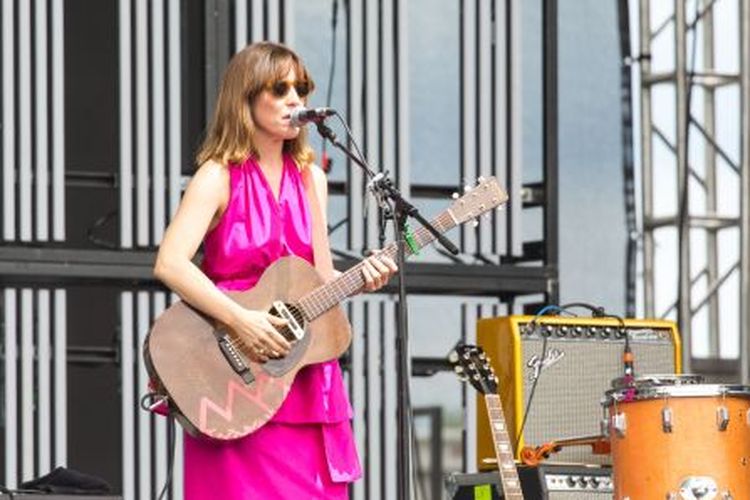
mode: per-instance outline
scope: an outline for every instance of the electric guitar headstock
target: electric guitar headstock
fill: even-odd
[[[488,358],[483,349],[479,346],[464,344],[459,344],[449,356],[449,360],[453,366],[459,378],[470,383],[476,390],[485,395],[492,394],[497,394],[498,388],[498,380]]]

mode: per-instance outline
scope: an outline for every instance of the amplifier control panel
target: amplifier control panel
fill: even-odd
[[[545,476],[547,491],[590,491],[613,492],[613,483],[609,475],[585,474],[558,474],[552,473]]]

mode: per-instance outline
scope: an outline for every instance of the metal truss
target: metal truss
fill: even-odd
[[[750,3],[746,0],[675,0],[671,14],[652,24],[652,7],[664,7],[645,0],[639,0],[639,38],[643,256],[643,305],[647,317],[668,317],[676,313],[683,342],[683,370],[689,373],[694,365],[694,332],[707,331],[708,358],[722,358],[721,339],[727,339],[727,329],[736,327],[740,342],[741,380],[747,384],[750,374],[748,350],[750,293],[750,206],[747,199],[750,194],[750,68]],[[734,58],[736,71],[718,71],[717,40],[729,40],[734,31],[740,44],[720,54]],[[720,8],[736,8],[739,20],[736,24],[720,26],[722,38],[715,28],[716,11]],[[738,127],[728,132],[724,123],[739,99],[741,106]],[[677,277],[676,298],[671,283],[658,279],[662,269],[675,268]],[[739,274],[739,295],[723,293]],[[673,51],[673,59],[665,65],[662,59],[665,45]],[[669,236],[676,236],[676,252],[670,252]],[[721,202],[733,197],[739,200],[736,207]],[[673,92],[674,102],[660,98],[666,92]],[[736,92],[737,99],[723,99],[727,92]]]

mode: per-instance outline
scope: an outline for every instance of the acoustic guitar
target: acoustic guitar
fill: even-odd
[[[260,364],[251,361],[239,335],[181,301],[172,305],[156,320],[144,343],[145,365],[157,396],[164,399],[180,424],[191,434],[218,440],[232,440],[248,435],[263,425],[275,414],[287,395],[297,372],[304,366],[337,358],[346,351],[351,341],[351,328],[339,302],[362,291],[364,284],[360,262],[327,284],[307,261],[293,256],[280,258],[267,269],[253,288],[243,292],[227,292],[231,298],[246,308],[265,311],[288,320],[288,325],[278,330],[292,345],[288,356]],[[508,197],[494,178],[487,178],[459,198],[430,222],[442,233],[464,222],[474,219],[505,202]],[[413,253],[433,241],[435,236],[421,226],[408,237],[407,253]],[[398,248],[392,242],[381,253],[394,259]]]
[[[488,358],[481,347],[465,344],[461,344],[450,354],[449,359],[459,377],[463,380],[468,382],[479,392],[483,395],[488,415],[503,493],[503,498],[510,500],[524,500],[523,492],[516,467],[513,450],[502,407],[501,399],[498,393],[498,380]]]

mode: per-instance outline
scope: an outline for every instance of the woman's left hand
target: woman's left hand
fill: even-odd
[[[363,261],[362,272],[365,283],[364,289],[371,292],[379,289],[383,287],[397,270],[395,262],[389,257],[378,251]]]

